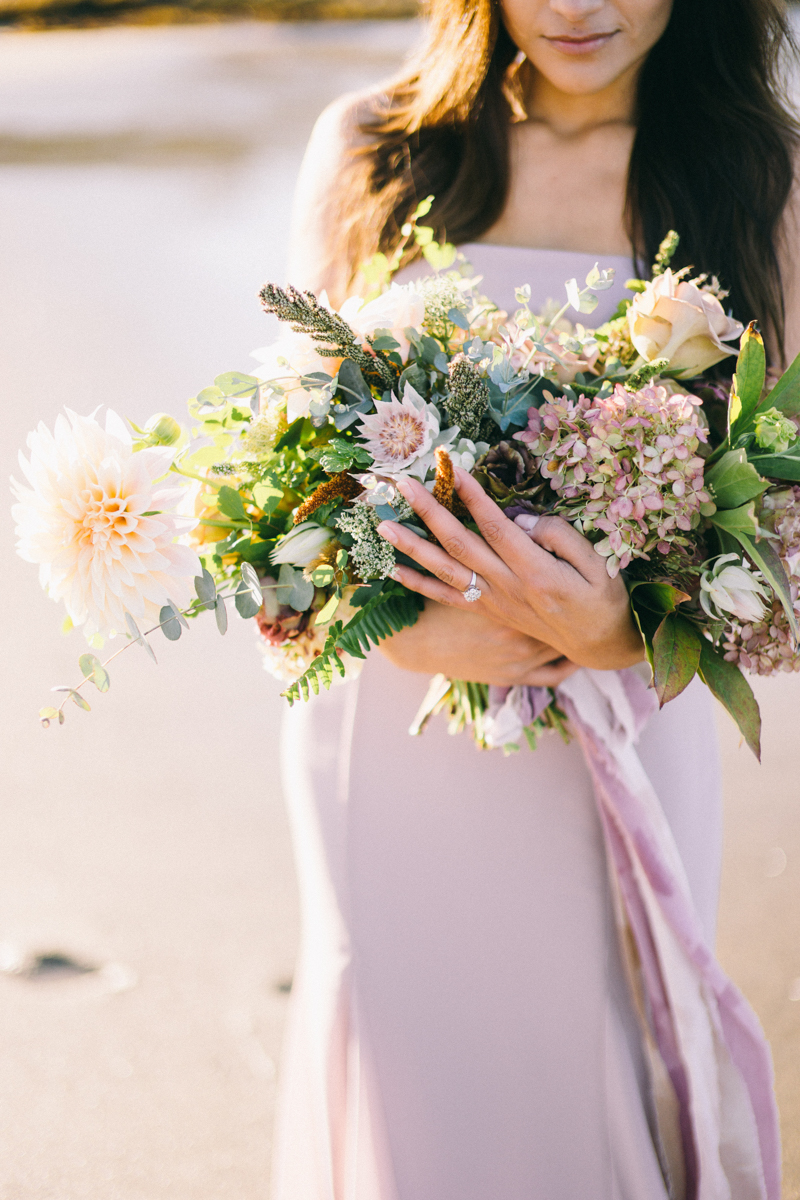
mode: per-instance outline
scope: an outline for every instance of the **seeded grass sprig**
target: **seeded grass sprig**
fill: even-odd
[[[312,292],[302,292],[291,286],[284,289],[269,283],[259,293],[264,312],[276,315],[280,321],[290,323],[295,332],[304,333],[320,344],[319,353],[325,357],[347,358],[356,363],[367,379],[371,379],[383,388],[393,388],[400,372],[383,351],[374,349],[370,352],[363,350],[363,340],[373,347],[373,341],[369,336],[359,339],[348,323],[338,314],[320,304]]]

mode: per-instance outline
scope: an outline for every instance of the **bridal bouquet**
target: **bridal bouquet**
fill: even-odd
[[[161,413],[142,429],[115,416],[59,416],[53,433],[40,424],[20,461],[28,485],[14,483],[20,555],[39,565],[41,582],[91,641],[79,661],[83,679],[40,713],[43,724],[63,720],[68,700],[87,709],[86,684],[108,690],[110,661],[95,654],[105,639],[119,635],[154,655],[150,639],[157,630],[174,641],[200,611],[211,609],[223,634],[230,601],[243,619],[256,618],[267,668],[284,681],[290,704],[354,672],[371,647],[416,620],[424,601],[391,578],[399,556],[376,530],[388,518],[430,537],[395,486],[404,475],[419,479],[453,515],[476,530],[452,486],[454,464],[469,472],[524,531],[545,511],[560,514],[591,540],[611,576],[623,572],[661,704],[677,696],[697,673],[733,716],[756,754],[761,718],[745,674],[800,670],[797,636],[800,579],[800,359],[779,379],[768,378],[761,336],[726,315],[718,282],[670,270],[677,235],[665,238],[649,281],[633,280],[613,319],[593,330],[566,315],[589,316],[614,274],[595,268],[581,285],[571,279],[563,308],[532,313],[529,287],[520,287],[514,314],[497,311],[464,259],[419,222],[430,206],[425,201],[402,231],[406,240],[391,261],[379,254],[361,273],[371,291],[333,311],[325,297],[267,284],[260,301],[285,327],[252,374],[226,373],[189,403],[190,428]],[[478,744],[509,748],[549,727],[564,730],[565,716],[549,689],[515,688],[499,696],[485,685],[436,677],[412,731],[419,731],[433,712],[446,711],[453,731],[469,726]],[[432,274],[404,287],[389,282],[412,238],[423,250]],[[728,382],[708,370],[733,353],[740,341],[735,373]]]

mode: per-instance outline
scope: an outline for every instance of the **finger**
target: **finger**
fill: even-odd
[[[605,561],[595,550],[591,542],[568,522],[558,515],[547,515],[541,517],[525,535],[533,542],[559,559],[568,563],[591,584],[607,577]]]
[[[469,510],[479,528],[483,538],[507,566],[516,573],[530,572],[532,565],[541,572],[547,570],[550,565],[548,556],[535,551],[533,565],[531,551],[531,540],[525,532],[508,519],[498,505],[487,494],[476,480],[461,468],[456,468],[454,472],[457,490],[460,498]]]
[[[564,680],[581,668],[567,659],[563,658],[553,663],[533,669],[527,673],[524,682],[527,686],[548,687],[556,687]]]
[[[462,591],[448,585],[436,578],[425,576],[408,567],[397,564],[392,573],[392,578],[407,588],[441,604],[474,612],[481,600],[470,602],[465,599]]]
[[[493,572],[503,567],[502,562],[483,538],[469,530],[431,495],[424,486],[406,477],[397,481],[398,489],[427,527],[432,531],[446,553],[469,568],[477,571],[485,578],[490,578]]]
[[[377,532],[405,555],[413,559],[433,574],[445,584],[462,592],[469,586],[473,572],[471,568],[453,558],[443,549],[420,537],[396,522],[384,521],[377,526]]]

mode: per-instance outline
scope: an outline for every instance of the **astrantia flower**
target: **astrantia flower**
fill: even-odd
[[[120,418],[108,410],[104,429],[93,417],[81,417],[67,410],[67,417],[58,416],[53,434],[42,424],[28,436],[29,460],[20,454],[20,464],[30,487],[11,481],[19,503],[13,509],[19,540],[16,548],[23,559],[40,564],[40,581],[52,599],[63,600],[73,624],[84,627],[87,636],[124,631],[126,610],[136,618],[157,622],[159,610],[169,600],[184,608],[193,596],[193,578],[202,572],[196,553],[175,540],[191,523],[169,513],[184,496],[185,489],[166,486],[160,479],[170,467],[174,453],[168,448],[147,448],[134,453],[131,438]]]
[[[760,575],[752,570],[737,552],[718,556],[710,568],[703,571],[700,582],[700,601],[706,613],[713,619],[732,614],[738,621],[750,624],[761,622],[765,614],[765,605],[768,595]]]
[[[668,359],[672,370],[679,372],[681,377],[692,378],[734,352],[736,348],[724,344],[742,336],[743,325],[727,316],[716,294],[710,289],[683,279],[668,269],[649,282],[641,293],[635,295],[627,313],[631,341],[638,352],[647,362],[662,358]]]
[[[366,447],[374,458],[373,469],[378,474],[392,474],[404,471],[431,451],[434,440],[439,433],[439,415],[434,405],[426,403],[410,384],[406,383],[402,401],[393,397],[389,402],[375,401],[376,413],[362,417],[359,432],[364,436]]]
[[[703,484],[703,461],[695,451],[707,435],[698,418],[701,401],[692,395],[670,394],[665,387],[652,386],[630,393],[619,384],[608,398],[580,396],[576,402],[564,396],[529,411],[529,428],[514,437],[527,444],[539,470],[560,497],[555,508],[585,534],[606,533],[594,548],[607,559],[607,572],[613,577],[635,557],[648,558],[653,550],[666,556],[672,548],[689,545],[685,534],[698,524],[701,506],[711,502]]]

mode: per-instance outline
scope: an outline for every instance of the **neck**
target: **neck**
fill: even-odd
[[[558,136],[568,138],[590,132],[594,129],[611,124],[633,125],[639,64],[636,64],[610,86],[595,94],[579,95],[564,93],[538,72],[534,71],[526,107],[529,120],[545,124]]]

